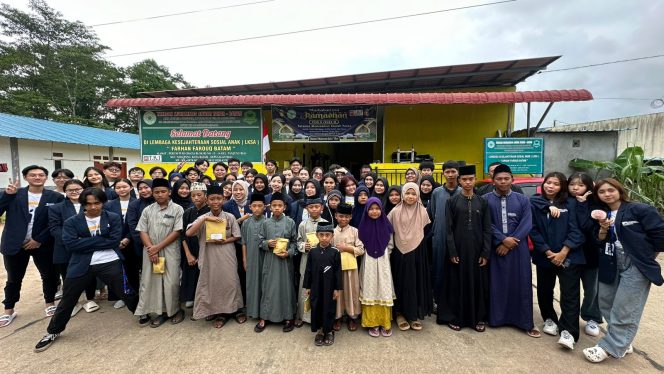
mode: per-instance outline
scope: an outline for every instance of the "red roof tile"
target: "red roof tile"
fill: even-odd
[[[112,107],[178,107],[235,106],[294,105],[344,105],[365,104],[388,105],[441,104],[480,104],[536,102],[587,101],[593,99],[592,95],[587,89],[572,90],[525,91],[517,92],[483,92],[429,93],[343,94],[311,94],[289,95],[242,95],[151,98],[112,99],[108,101],[107,106]]]

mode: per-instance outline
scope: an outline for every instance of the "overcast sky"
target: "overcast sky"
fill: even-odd
[[[343,28],[171,51],[110,58],[116,64],[125,66],[146,58],[153,58],[173,72],[179,72],[196,87],[217,86],[323,77],[348,74],[561,55],[560,59],[549,66],[550,70],[609,61],[664,54],[664,2],[640,0],[557,0],[553,1],[520,0],[513,2]],[[102,43],[110,47],[109,56],[120,54],[264,35],[486,3],[492,0],[436,1],[341,0],[329,1],[295,0],[276,0],[257,4],[172,17],[93,27]],[[592,92],[596,100],[589,102],[556,103],[548,116],[544,126],[550,126],[554,120],[571,123],[658,112],[664,108],[651,109],[650,101],[664,97],[664,57],[606,66],[535,75],[518,86],[518,90],[537,90],[585,88]],[[88,25],[266,0],[130,1],[48,0],[49,4],[71,20],[79,20]],[[517,128],[525,127],[525,105],[516,104]],[[537,121],[546,104],[533,104],[533,122]],[[7,1],[12,6],[24,8],[26,1]]]

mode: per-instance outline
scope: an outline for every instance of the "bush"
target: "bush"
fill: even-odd
[[[636,146],[627,148],[613,161],[596,161],[580,159],[571,160],[569,164],[570,168],[582,171],[590,172],[595,171],[594,179],[596,179],[601,175],[607,175],[621,182],[627,191],[631,200],[645,203],[654,206],[662,214],[664,214],[664,167],[650,163],[644,159],[644,150],[640,147]]]

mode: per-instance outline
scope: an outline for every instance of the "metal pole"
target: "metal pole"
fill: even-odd
[[[19,158],[18,139],[14,137],[9,137],[10,145],[10,157],[12,164],[12,177],[13,181],[21,181],[20,176],[21,175],[20,170]]]
[[[533,131],[533,134],[537,132],[547,115],[554,103],[555,102],[550,102],[542,116]]]
[[[530,132],[531,114],[531,104],[529,101],[527,104],[527,136],[530,136]]]

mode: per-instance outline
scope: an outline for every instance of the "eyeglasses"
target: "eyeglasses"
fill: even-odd
[[[66,176],[58,176],[53,179],[55,180],[69,180],[70,178]]]
[[[68,189],[64,191],[67,193],[80,193],[84,190],[81,188],[77,188],[79,189]]]
[[[410,171],[405,174],[407,175],[416,175],[416,173],[411,171]]]
[[[105,169],[111,172],[120,172],[121,170],[117,168],[107,168],[109,169]]]

